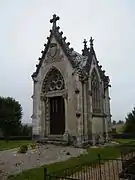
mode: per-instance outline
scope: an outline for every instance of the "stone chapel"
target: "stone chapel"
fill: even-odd
[[[63,32],[59,30],[61,28],[55,23],[59,20],[59,16],[53,15],[53,17],[50,21],[52,24],[52,28],[50,31],[50,35],[47,39],[47,44],[43,45],[46,46],[42,52],[42,56],[39,58],[39,62],[36,66],[36,71],[32,74],[33,84],[33,113],[32,117],[33,133],[33,138],[38,139],[51,138],[49,137],[64,139],[65,141],[69,141],[69,137],[77,143],[84,139],[95,143],[97,135],[106,139],[108,138],[108,133],[111,122],[110,105],[109,88],[110,86],[109,81],[109,77],[105,75],[105,71],[103,70],[96,57],[96,54],[93,45],[93,40],[94,39],[90,38],[90,44],[88,48],[87,43],[84,39],[84,46],[81,54],[77,52],[72,48],[69,47],[70,43],[66,41],[66,37],[63,36]]]

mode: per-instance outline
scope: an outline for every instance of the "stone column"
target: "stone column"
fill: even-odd
[[[88,111],[87,113],[88,107],[87,109],[88,104],[87,97],[88,99],[87,94],[87,89],[88,87],[86,85],[87,81],[84,85],[84,98],[83,96],[84,100],[84,132],[86,142],[88,139]]]
[[[104,84],[102,80],[100,83],[100,84],[101,98],[100,96],[101,106],[101,111],[103,115],[105,114],[104,103],[105,103],[104,100],[105,100],[104,97],[105,93],[104,95]],[[106,142],[106,137],[105,139],[106,135],[106,119],[104,116],[102,119],[102,131],[100,135],[100,139],[104,139]]]
[[[65,133],[63,135],[63,140],[67,141],[68,143],[69,141],[69,137],[70,135],[68,125],[68,115],[67,111],[68,97],[68,93],[66,92],[65,91],[63,95],[62,95],[64,99],[65,109]]]
[[[65,133],[67,133],[69,131],[68,126],[68,116],[67,111],[68,97],[68,93],[66,91],[63,95],[65,107]]]
[[[108,86],[105,90],[105,108],[107,116],[106,119],[106,126],[107,140],[109,137],[108,136],[108,132],[110,127],[108,126],[111,124],[111,120],[110,109],[110,99],[109,94],[109,90]]]
[[[45,116],[46,118],[46,113],[45,109],[46,107],[45,106],[47,98],[46,97],[44,94],[42,94],[40,100],[41,98],[41,108],[40,106],[41,115],[40,120],[41,118],[41,134],[42,138],[45,137],[46,133],[46,120]]]
[[[45,112],[46,110],[45,117],[45,128],[46,126],[45,130],[45,134],[46,136],[50,135],[50,106],[49,97],[46,97],[45,106]]]
[[[34,82],[33,89],[33,97],[32,95],[33,103],[33,110],[32,119],[32,123],[33,127],[32,128],[32,132],[33,140],[38,140],[40,138],[40,134],[39,119],[38,108],[39,108],[38,93],[37,94],[38,86],[38,80],[35,78],[33,78],[33,84]]]
[[[79,83],[77,87],[79,90],[80,90],[78,94],[76,94],[77,98],[76,96],[77,100],[77,108],[76,112],[77,124],[78,133],[76,134],[78,134],[77,141],[78,146],[81,146],[82,145],[83,137],[83,127],[84,129],[83,124],[83,108],[82,110],[83,106],[82,108],[83,104],[83,100],[82,97],[83,99],[82,94],[82,84],[79,80],[78,84]]]
[[[92,102],[92,98],[91,83],[91,76],[89,77],[88,86],[89,87],[88,94],[88,100],[89,106],[88,104],[89,110],[88,118],[89,116],[88,121],[89,126],[88,129],[89,127],[88,131],[89,135],[89,140],[92,141],[92,144],[95,145],[95,130],[93,124],[93,119],[92,115],[93,111]]]
[[[40,117],[41,123],[40,122],[41,126],[41,131],[42,137],[48,136],[50,133],[50,112],[49,103],[49,99],[46,95],[42,93],[40,96],[41,101],[40,106],[41,106],[40,109],[41,113]]]

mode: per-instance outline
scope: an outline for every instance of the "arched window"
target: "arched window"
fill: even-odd
[[[101,111],[100,96],[100,84],[99,80],[98,75],[95,69],[92,71],[91,78],[91,83],[92,97],[92,104],[93,112],[96,113],[100,113]]]
[[[59,70],[54,67],[52,68],[51,68],[49,72],[47,74],[43,82],[42,91],[44,93],[46,93],[52,91],[60,90],[64,89],[64,81],[63,77],[60,72]]]

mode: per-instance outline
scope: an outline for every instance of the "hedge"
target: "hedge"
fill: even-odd
[[[135,139],[135,134],[125,133],[121,134],[111,134],[112,138],[117,139]]]
[[[7,140],[32,140],[32,136],[11,136],[7,138],[9,139]],[[1,136],[0,139],[1,140],[5,140],[5,138]]]

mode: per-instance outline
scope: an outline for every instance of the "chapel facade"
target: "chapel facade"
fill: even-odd
[[[105,71],[103,70],[96,57],[96,54],[93,45],[93,40],[94,39],[90,38],[90,44],[87,48],[87,42],[88,41],[84,40],[84,47],[81,54],[77,52],[72,48],[69,47],[70,43],[66,41],[66,37],[63,37],[63,33],[60,29],[56,24],[57,20],[59,20],[59,16],[53,15],[53,17],[50,21],[53,25],[50,31],[50,35],[47,39],[47,44],[43,45],[46,46],[42,52],[42,56],[39,58],[39,62],[36,66],[36,71],[32,74],[33,84],[33,113],[32,117],[33,133],[33,137],[37,139],[53,137],[56,138],[58,137],[67,140],[66,136],[71,137],[78,142],[83,138],[90,140],[94,143],[96,140],[96,136],[99,135],[107,139],[108,137],[109,126],[111,123],[110,104],[109,89],[110,86],[109,81],[109,77],[105,75]]]

